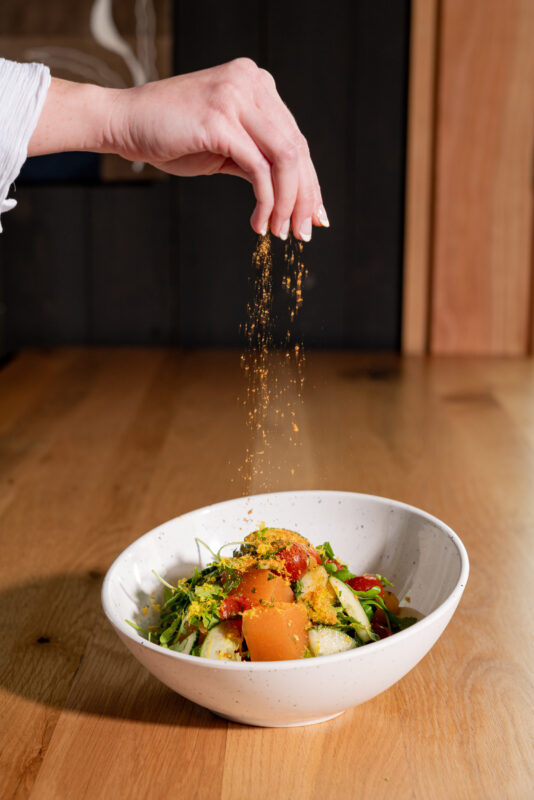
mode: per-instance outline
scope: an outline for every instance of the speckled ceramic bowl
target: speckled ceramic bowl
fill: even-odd
[[[260,495],[237,499],[202,508],[162,524],[134,542],[114,562],[106,575],[101,596],[105,613],[125,645],[150,672],[176,692],[222,716],[245,724],[274,727],[310,724],[326,720],[378,695],[399,680],[423,658],[444,630],[457,607],[468,578],[468,557],[460,538],[443,522],[416,508],[385,498],[346,492],[304,491]],[[137,618],[151,591],[160,589],[152,570],[171,580],[192,574],[194,566],[203,567],[211,557],[195,540],[199,537],[215,551],[224,543],[236,541],[263,525],[294,529],[317,545],[328,539],[338,555],[357,573],[367,572],[384,574],[390,579],[399,598],[410,597],[410,606],[423,613],[424,618],[408,629],[386,639],[347,652],[320,658],[278,662],[244,663],[214,661],[177,653],[147,642],[124,621]]]

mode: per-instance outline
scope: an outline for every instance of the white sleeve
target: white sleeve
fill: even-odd
[[[33,63],[18,63],[0,58],[0,214],[13,208],[16,204],[15,199],[6,199],[11,185],[17,176],[27,156],[28,145],[39,118],[50,82],[50,71],[45,65]],[[0,233],[2,229],[0,220]]]

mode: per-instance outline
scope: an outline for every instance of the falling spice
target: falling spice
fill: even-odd
[[[246,409],[247,423],[251,441],[246,451],[245,462],[241,470],[245,480],[244,494],[249,494],[251,490],[268,490],[275,471],[281,472],[281,459],[292,477],[295,473],[296,451],[284,445],[299,445],[299,426],[296,419],[302,400],[305,358],[302,343],[296,340],[295,321],[303,302],[303,283],[307,273],[302,260],[302,244],[291,236],[284,246],[284,272],[282,284],[289,296],[289,325],[281,346],[274,338],[275,322],[273,315],[273,266],[270,233],[259,237],[253,257],[253,297],[247,308],[247,320],[245,325],[246,349],[241,358],[241,363],[246,379],[246,392],[243,402]]]
[[[303,247],[302,243],[290,236],[285,243],[284,250],[284,260],[287,268],[287,272],[283,280],[284,286],[294,301],[293,307],[290,308],[290,317],[292,323],[303,303],[303,282],[307,275],[307,271],[304,265],[302,255]]]

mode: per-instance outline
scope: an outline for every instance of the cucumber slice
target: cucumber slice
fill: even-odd
[[[302,594],[305,594],[321,586],[327,585],[329,575],[322,566],[317,566],[308,570],[301,578]]]
[[[200,649],[200,657],[216,660],[242,661],[239,652],[240,641],[236,636],[235,626],[226,622],[222,622],[209,631]]]
[[[352,637],[334,628],[326,626],[318,626],[310,629],[308,632],[310,648],[314,656],[324,656],[346,651],[356,647],[356,643]]]
[[[192,649],[195,644],[198,637],[198,633],[199,632],[195,631],[180,642],[169,649],[171,649],[177,652],[181,652],[186,654],[190,654]]]
[[[356,632],[361,641],[365,643],[371,641],[372,637],[370,634],[370,623],[368,618],[358,599],[354,594],[349,586],[333,576],[330,576],[329,581],[346,613],[358,623],[356,627]]]

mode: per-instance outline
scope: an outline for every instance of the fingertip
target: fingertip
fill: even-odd
[[[255,233],[262,236],[265,236],[269,228],[269,224],[268,220],[262,219],[258,216],[256,210],[255,210],[250,219],[250,224]]]
[[[290,220],[288,219],[281,225],[279,233],[279,238],[284,241],[286,241],[288,237],[289,233],[290,225]]]
[[[318,209],[316,213],[318,219],[322,227],[330,227],[330,222],[326,210],[322,204]]]
[[[309,242],[312,237],[312,218],[308,216],[305,220],[298,224],[293,224],[293,229],[295,237],[305,242]]]

